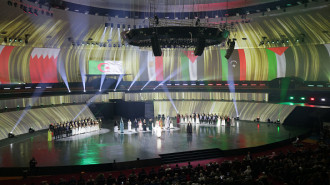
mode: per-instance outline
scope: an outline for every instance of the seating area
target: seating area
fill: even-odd
[[[312,185],[329,184],[330,148],[328,144],[321,143],[315,144],[304,143],[302,140],[301,147],[291,145],[257,153],[248,153],[244,156],[237,156],[184,163],[170,164],[159,166],[108,172],[105,168],[103,173],[90,173],[82,172],[79,174],[66,174],[50,176],[30,176],[18,179],[2,181],[1,184],[16,184],[69,185],[102,185],[125,184],[129,185],[142,184],[150,185],[173,184],[183,185],[190,184],[221,184],[225,185],[240,184],[262,185],[273,184],[277,185],[286,184],[290,185],[301,184]]]

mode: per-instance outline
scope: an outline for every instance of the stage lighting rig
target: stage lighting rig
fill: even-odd
[[[8,138],[14,138],[16,136],[11,132],[9,133],[8,134]]]
[[[162,56],[161,48],[194,48],[194,54],[198,56],[202,55],[205,47],[217,45],[223,42],[227,39],[229,35],[229,31],[226,29],[222,29],[218,24],[204,23],[198,18],[195,23],[190,20],[181,20],[159,19],[156,14],[153,18],[150,19],[150,28],[141,28],[128,30],[121,33],[121,37],[125,40],[127,44],[140,47],[152,47],[155,56]]]

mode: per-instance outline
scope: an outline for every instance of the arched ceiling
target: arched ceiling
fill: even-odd
[[[248,6],[253,6],[267,3],[276,2],[273,0],[119,0],[121,1],[115,0],[64,0],[64,2],[74,3],[77,4],[94,7],[111,9],[131,11],[137,11],[144,12],[149,11],[154,8],[156,12],[176,12],[180,11],[189,12],[222,10],[227,9],[240,8]]]

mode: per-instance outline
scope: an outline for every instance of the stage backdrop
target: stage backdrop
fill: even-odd
[[[330,48],[330,44],[323,45],[302,45],[291,47],[257,48],[253,49],[235,49],[228,60],[224,57],[227,49],[214,46],[205,49],[204,54],[198,57],[193,55],[193,51],[189,51],[177,49],[165,49],[162,56],[158,57],[154,57],[151,51],[143,51],[136,48],[116,48],[116,49],[97,47],[99,48],[66,48],[62,49],[52,48],[39,48],[4,46],[0,46],[0,84],[17,83],[52,83],[63,82],[64,78],[71,82],[81,82],[84,74],[95,73],[95,66],[89,64],[89,60],[104,61],[111,59],[114,61],[122,61],[122,69],[125,74],[131,74],[124,77],[125,81],[132,81],[137,74],[139,81],[162,81],[166,79],[176,81],[214,80],[225,81],[232,77],[234,80],[241,81],[245,80],[252,81],[269,81],[276,78],[293,76],[301,78],[308,81],[330,81],[330,59],[329,54]]]

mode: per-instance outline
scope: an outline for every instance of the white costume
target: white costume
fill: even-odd
[[[184,123],[188,123],[188,116],[185,116]]]
[[[221,122],[221,126],[225,126],[225,118],[223,118]]]
[[[130,120],[128,122],[128,131],[131,132],[131,124],[132,124]]]
[[[175,128],[173,126],[173,122],[171,120],[170,125],[170,129],[171,129]]]
[[[139,127],[138,129],[139,131],[143,131],[142,122],[143,121],[139,121],[138,123]]]
[[[184,123],[184,119],[183,114],[180,118],[180,123]]]
[[[200,120],[199,115],[196,115],[196,124],[200,124]]]
[[[118,131],[118,126],[115,126],[114,128],[114,132],[117,133]]]
[[[220,126],[221,124],[221,122],[220,115],[217,120],[217,126]]]
[[[158,123],[157,125],[156,123],[156,129],[155,127],[157,137],[160,138],[161,136],[162,129],[161,128]]]

